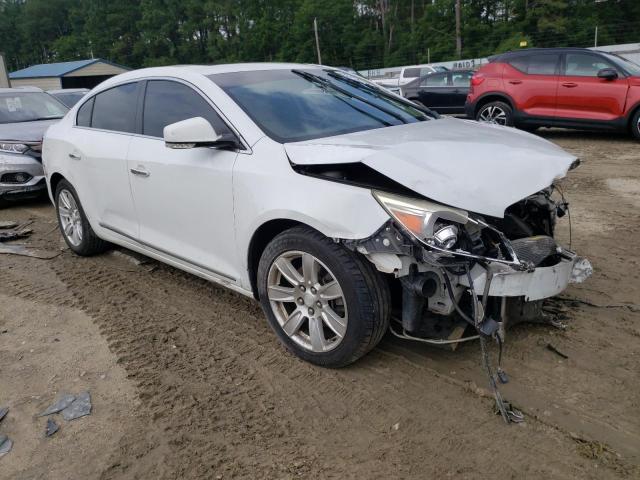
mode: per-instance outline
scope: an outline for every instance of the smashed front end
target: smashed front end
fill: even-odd
[[[432,202],[379,191],[372,193],[389,215],[391,220],[370,238],[344,243],[367,257],[379,270],[395,276],[396,318],[401,325],[402,335],[407,338],[422,339],[432,343],[456,344],[467,339],[463,336],[467,326],[472,326],[478,335],[495,336],[504,341],[506,325],[524,321],[540,321],[542,317],[542,300],[560,293],[570,283],[584,281],[592,272],[589,262],[553,239],[556,217],[564,215],[568,207],[564,200],[556,201],[552,198],[553,186],[515,203],[507,209],[503,218],[486,217]],[[398,334],[399,326],[393,332]]]

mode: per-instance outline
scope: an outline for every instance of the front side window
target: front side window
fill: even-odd
[[[0,124],[14,123],[56,119],[62,118],[67,113],[68,108],[50,95],[46,93],[38,92],[26,92],[16,89],[15,91],[0,94]]]
[[[127,133],[136,133],[136,114],[138,90],[138,83],[130,83],[115,87],[97,94],[94,101],[91,127],[101,129]]]
[[[210,75],[210,79],[224,90],[253,120],[267,134],[276,141],[284,143],[332,136],[358,131],[429,120],[435,117],[418,108],[410,102],[399,98],[370,83],[337,71],[314,68],[301,70],[284,69],[226,73]]]
[[[181,83],[165,80],[150,80],[147,85],[144,105],[143,122],[143,134],[150,136],[162,138],[164,126],[194,117],[201,117],[207,120],[218,134],[224,134],[231,133],[227,126],[209,104],[197,93],[191,88]]]
[[[567,53],[566,58],[565,75],[570,76],[574,76],[597,77],[598,72],[602,69],[607,68],[614,68],[613,65],[598,56],[594,55],[579,53]]]

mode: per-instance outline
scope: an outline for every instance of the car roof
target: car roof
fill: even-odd
[[[609,53],[600,50],[576,47],[559,47],[557,48],[530,48],[519,50],[510,51],[489,57],[490,62],[500,61],[504,59],[516,56],[524,56],[537,53],[562,53],[573,52],[596,53]]]
[[[73,88],[69,89],[58,89],[48,90],[45,92],[51,94],[68,93],[85,93],[90,91],[89,89],[85,88]]]

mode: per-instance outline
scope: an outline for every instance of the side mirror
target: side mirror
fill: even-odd
[[[614,80],[618,78],[618,74],[616,70],[612,68],[604,68],[600,70],[599,70],[597,74],[598,78],[604,79],[607,80]]]
[[[201,117],[195,117],[168,125],[164,127],[163,134],[165,144],[168,148],[179,149],[188,149],[198,147],[228,147],[232,143],[236,143],[223,138],[223,136],[218,134],[208,121]]]

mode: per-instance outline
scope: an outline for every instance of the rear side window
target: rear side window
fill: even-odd
[[[533,55],[529,57],[529,63],[527,71],[528,74],[543,75],[554,75],[556,72],[559,58],[559,54],[543,54],[541,55]]]
[[[421,72],[420,68],[406,68],[404,72],[404,78],[415,78],[419,77]]]
[[[76,122],[78,126],[89,127],[91,126],[91,119],[93,110],[93,106],[95,97],[93,97],[83,104],[79,109],[77,113],[77,122]]]
[[[535,55],[521,56],[509,60],[508,62],[511,66],[524,73],[532,75],[556,75],[559,58],[559,54],[537,54]]]
[[[442,86],[448,86],[448,78],[447,80],[448,74],[446,73],[442,73],[440,74],[436,74],[428,75],[421,80],[421,86],[435,87]]]
[[[129,133],[136,133],[136,125],[137,83],[131,83],[109,89],[95,96],[91,125],[91,127],[101,129]]]
[[[452,82],[453,86],[465,87],[469,87],[472,74],[471,72],[452,72]]]
[[[143,124],[143,134],[150,136],[162,138],[164,126],[194,117],[202,117],[209,122],[218,134],[232,133],[212,107],[206,102],[204,98],[189,87],[177,82],[162,80],[150,80],[147,85],[144,105]]]

